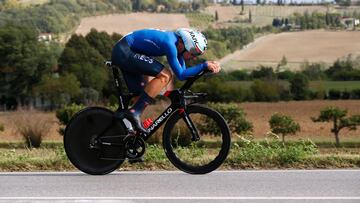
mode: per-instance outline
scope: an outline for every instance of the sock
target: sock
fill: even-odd
[[[154,101],[154,99],[149,96],[145,91],[143,91],[140,96],[139,98],[136,102],[132,107],[130,110],[133,113],[137,116],[140,116],[145,108],[146,108],[146,106]]]

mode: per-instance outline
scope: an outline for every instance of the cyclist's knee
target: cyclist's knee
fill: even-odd
[[[166,68],[162,70],[157,76],[157,78],[159,78],[160,79],[162,83],[167,84],[171,81],[172,77],[172,73],[167,69]]]

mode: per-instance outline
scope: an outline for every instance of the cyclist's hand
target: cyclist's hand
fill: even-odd
[[[216,73],[220,72],[221,68],[218,62],[214,61],[207,61],[208,69],[209,70],[214,73]]]

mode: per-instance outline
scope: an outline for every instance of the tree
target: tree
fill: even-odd
[[[279,70],[281,67],[285,67],[287,64],[287,60],[285,56],[283,56],[281,60],[277,66],[278,71],[276,72],[279,72]]]
[[[350,56],[345,60],[339,60],[339,59],[335,61],[333,65],[327,70],[324,72],[329,76],[327,77],[333,78],[336,73],[343,72],[350,72],[354,70],[353,67],[354,65],[351,59],[351,56]]]
[[[81,87],[92,88],[98,91],[102,91],[106,84],[109,79],[107,71],[104,67],[103,63],[105,59],[99,52],[99,51],[92,47],[83,36],[73,35],[67,43],[65,48],[59,60],[59,64],[61,73],[71,73],[75,75],[81,84]]]
[[[310,118],[315,122],[333,122],[333,127],[331,130],[332,133],[334,133],[336,142],[336,146],[340,146],[339,134],[341,129],[347,128],[350,130],[355,130],[358,128],[356,127],[360,125],[360,115],[354,115],[350,117],[346,117],[347,113],[347,110],[341,109],[337,107],[331,106],[330,106],[320,110],[320,115],[316,118]]]
[[[239,108],[237,104],[233,103],[211,103],[210,106],[220,113],[224,117],[228,124],[231,131],[231,132],[235,133],[239,135],[244,134],[248,134],[252,132],[253,130],[253,124],[246,119],[246,114],[243,109]],[[205,117],[204,123],[203,121],[204,126],[202,126],[202,130],[205,132],[213,133],[214,131],[218,131],[219,129],[215,127],[216,125],[212,119],[206,118]]]
[[[103,31],[104,32],[98,32],[96,29],[92,28],[90,32],[85,37],[88,43],[94,48],[106,59],[110,59],[111,57],[111,51],[113,46],[115,42],[111,37],[110,35]],[[120,39],[119,37],[118,41]]]
[[[50,108],[52,109],[56,106],[60,106],[65,104],[69,102],[70,101],[66,101],[66,98],[71,98],[76,96],[79,95],[80,91],[80,84],[75,75],[71,74],[65,74],[65,75],[58,77],[55,75],[44,75],[40,83],[36,86],[35,91],[40,95],[49,100],[51,104]]]
[[[281,134],[282,136],[282,142],[285,143],[285,136],[289,135],[290,134],[294,134],[299,131],[300,131],[300,125],[296,122],[289,116],[278,113],[276,113],[272,115],[269,121],[270,127],[272,132],[276,134]]]
[[[244,14],[244,0],[241,0],[241,15]]]
[[[219,19],[218,15],[218,11],[216,9],[215,14],[215,21],[218,21]]]
[[[309,88],[309,81],[307,77],[303,74],[299,73],[297,73],[289,80],[290,84],[290,90],[295,100],[303,100],[308,98]]]
[[[0,91],[6,92],[8,98],[11,98],[15,100],[17,105],[24,105],[28,104],[30,95],[32,97],[32,87],[41,80],[41,76],[46,73],[49,73],[56,64],[57,57],[52,45],[47,46],[39,42],[37,37],[37,33],[33,28],[9,25],[8,25],[0,29]]]
[[[252,23],[252,14],[250,9],[249,12],[249,23]]]
[[[306,75],[310,80],[320,80],[326,78],[325,72],[322,70],[325,68],[325,64],[321,63],[310,63],[306,61],[301,65],[301,67],[302,71],[300,72]]]
[[[254,70],[251,72],[251,76],[256,79],[262,79],[260,78],[271,80],[276,79],[276,75],[272,67],[262,66],[262,65],[258,68],[260,69]]]

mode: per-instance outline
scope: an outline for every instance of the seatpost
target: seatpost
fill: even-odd
[[[120,75],[118,67],[112,64],[112,61],[106,61],[105,64],[110,68],[111,68],[113,75],[115,84],[117,91],[118,100],[119,104],[119,109],[122,110],[127,108],[127,107],[124,101],[124,96],[122,90],[122,86],[121,82]]]

